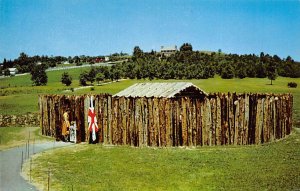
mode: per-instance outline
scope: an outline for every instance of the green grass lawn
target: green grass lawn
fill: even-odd
[[[41,155],[34,156],[33,161],[33,176],[34,182],[39,183],[39,187],[47,188],[47,173],[49,167],[51,172],[51,179],[50,186],[51,190],[73,190],[87,190],[206,190],[296,190],[300,188],[300,129],[295,129],[293,133],[287,138],[273,143],[261,145],[241,146],[225,146],[190,148],[137,148],[122,146],[81,145],[49,151]],[[26,168],[28,173],[28,162]]]
[[[41,135],[40,128],[38,127],[1,127],[0,130],[0,150],[2,150],[18,146],[23,145],[29,140],[30,142],[37,141],[52,140],[54,139],[49,137],[43,136]]]
[[[34,181],[46,185],[48,166],[51,170],[51,190],[72,190],[72,184],[74,190],[211,190],[291,190],[300,188],[300,134],[299,129],[295,128],[292,135],[287,138],[274,143],[255,146],[243,146],[205,147],[189,149],[183,148],[153,148],[111,147],[96,145],[82,145],[50,151],[33,157],[33,175]],[[48,72],[49,83],[45,87],[31,87],[30,75],[10,78],[0,79],[0,114],[23,114],[29,112],[38,112],[38,94],[65,94],[66,87],[60,83],[61,74],[65,71]],[[294,97],[294,119],[300,126],[300,88],[291,89],[286,86],[288,82],[295,81],[300,87],[300,78],[296,79],[278,77],[273,86],[269,85],[270,81],[266,79],[254,79],[250,78],[225,80],[218,77],[212,79],[200,80],[180,80],[191,82],[207,92],[236,92],[241,93],[245,92],[270,93],[292,93]],[[105,93],[114,94],[137,82],[150,82],[147,80],[126,80],[96,87],[94,91],[89,88],[66,94]],[[1,145],[15,146],[22,143],[28,134],[25,128],[0,128]],[[79,87],[78,80],[79,74],[85,69],[67,70],[73,77],[72,88]],[[172,82],[178,80],[169,80],[166,82]],[[33,130],[36,134],[39,130]],[[163,80],[152,80],[158,82]]]
[[[33,113],[38,111],[38,94],[60,94],[64,93],[64,90],[77,87],[79,86],[78,78],[81,72],[85,70],[89,70],[89,68],[79,68],[75,69],[66,70],[73,78],[73,82],[71,86],[67,87],[60,82],[62,73],[65,72],[64,70],[60,71],[55,71],[47,72],[48,78],[48,82],[47,86],[32,86],[31,75],[17,76],[8,78],[0,79],[0,114],[25,114],[29,112]]]

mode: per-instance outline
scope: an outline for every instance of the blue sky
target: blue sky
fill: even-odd
[[[222,1],[210,0],[105,0],[0,0],[0,63],[4,58],[11,59],[17,58],[22,51],[31,56],[36,55],[61,55],[65,56],[84,55],[96,56],[119,52],[125,52],[131,54],[134,46],[138,45],[144,51],[159,50],[161,45],[181,45],[185,42],[190,42],[195,50],[206,50],[215,51],[219,49],[227,53],[248,54],[264,52],[272,55],[276,54],[282,58],[289,55],[296,60],[300,61],[300,0],[280,1],[240,0],[226,0]]]

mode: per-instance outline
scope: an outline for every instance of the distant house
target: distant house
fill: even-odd
[[[104,58],[102,57],[98,57],[94,60],[95,62],[96,63],[104,62]]]
[[[108,62],[110,58],[108,57],[110,56],[105,56],[105,62]]]
[[[171,55],[176,53],[178,50],[176,45],[172,46],[161,46],[161,50],[160,51],[161,55],[167,56],[167,57]]]
[[[11,76],[15,76],[18,72],[17,68],[9,68],[9,71]]]
[[[208,94],[193,84],[189,82],[177,82],[173,83],[137,83],[118,93],[113,96],[118,97],[150,97],[173,98],[180,97],[203,98],[203,97],[208,95]]]

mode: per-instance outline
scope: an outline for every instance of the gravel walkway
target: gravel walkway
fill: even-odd
[[[50,149],[72,145],[71,143],[57,142],[46,142],[44,143],[37,143],[34,145],[31,144],[29,147],[29,157],[28,156],[28,149],[26,149],[26,146],[19,147],[13,148],[8,150],[0,151],[0,190],[7,191],[28,191],[37,190],[34,186],[30,184],[22,178],[20,174],[22,162],[27,159],[32,155],[36,153],[37,153]],[[23,161],[22,158],[22,152],[23,154]]]

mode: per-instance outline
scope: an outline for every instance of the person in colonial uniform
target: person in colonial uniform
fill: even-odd
[[[63,114],[63,119],[64,119],[62,127],[62,137],[63,141],[68,141],[69,139],[69,130],[70,126],[69,117],[69,109],[67,109]]]

